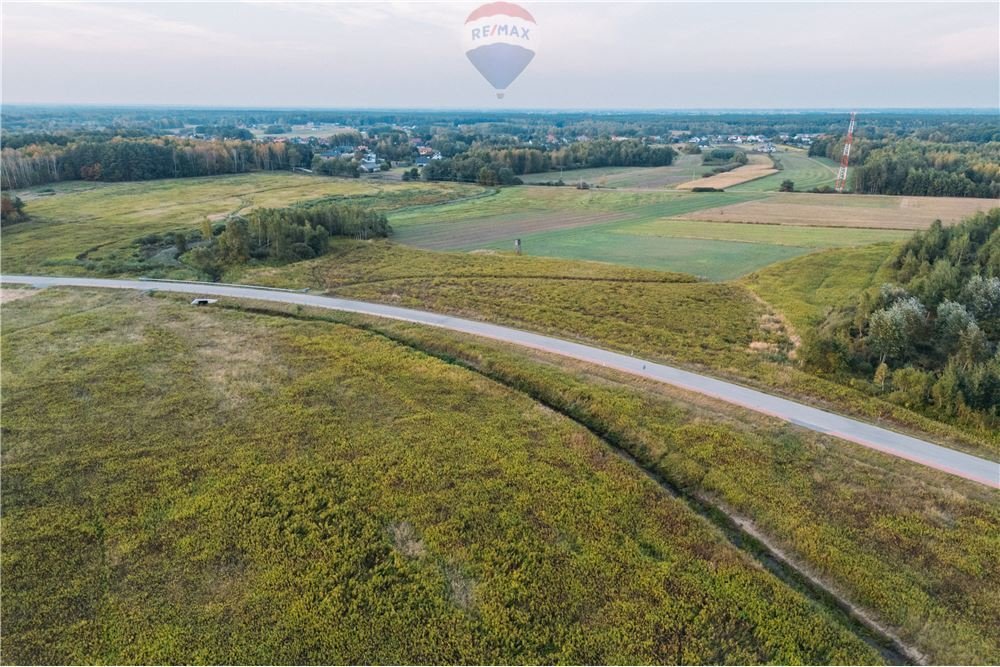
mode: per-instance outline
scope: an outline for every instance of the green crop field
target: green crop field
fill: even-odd
[[[67,183],[21,191],[31,220],[3,229],[3,263],[8,272],[121,275],[157,275],[174,278],[197,278],[196,272],[186,265],[143,255],[137,241],[146,235],[195,230],[205,218],[217,222],[230,213],[317,200],[349,200],[389,212],[397,242],[433,250],[512,250],[514,238],[521,238],[526,254],[609,262],[629,266],[688,273],[712,280],[733,279],[771,264],[819,248],[899,239],[899,232],[860,230],[836,234],[820,230],[790,229],[776,231],[765,226],[724,225],[670,220],[704,211],[722,217],[749,204],[766,205],[770,195],[760,192],[693,193],[659,189],[579,190],[575,188],[518,187],[496,190],[470,185],[336,179],[281,173],[258,174],[120,184]]]
[[[575,422],[499,383],[379,335],[340,324],[188,306],[184,299],[49,289],[7,302],[3,320],[3,661],[11,663],[876,663],[881,657],[832,612],[795,591],[732,545],[720,531]],[[975,631],[955,622],[965,640]]]
[[[673,219],[618,226],[614,231],[622,234],[660,238],[710,239],[760,244],[784,245],[805,248],[827,248],[843,246],[857,246],[877,243],[901,241],[909,237],[911,233],[901,230],[853,229],[845,234],[845,230],[812,226],[724,223]]]
[[[758,268],[808,252],[808,248],[783,244],[753,243],[705,238],[687,238],[680,236],[662,236],[648,233],[632,234],[629,227],[614,227],[533,234],[522,239],[523,252],[532,255],[609,262],[652,269],[665,270],[687,273],[710,280],[726,280],[741,276]],[[497,243],[487,246],[499,249],[510,250],[510,242]],[[703,223],[708,227],[714,223]]]
[[[482,188],[453,184],[391,183],[354,179],[333,179],[300,174],[270,172],[227,176],[109,184],[86,184],[75,182],[33,188],[16,193],[25,201],[30,221],[3,228],[2,261],[6,272],[61,273],[79,274],[97,270],[106,273],[129,273],[135,261],[134,240],[149,234],[197,229],[203,219],[218,220],[233,212],[246,211],[253,207],[274,207],[318,199],[350,199],[385,210],[462,198],[483,192]]]
[[[777,192],[783,180],[792,180],[797,190],[805,191],[824,186],[834,187],[838,165],[827,158],[810,157],[803,151],[789,149],[774,154],[774,158],[781,162],[782,170],[775,174],[729,188],[732,192]]]
[[[664,188],[695,179],[705,173],[711,172],[712,166],[702,166],[700,155],[679,154],[675,157],[673,165],[662,167],[601,167],[556,171],[524,175],[520,177],[526,184],[554,182],[561,179],[571,187],[582,180],[592,185],[611,188]]]

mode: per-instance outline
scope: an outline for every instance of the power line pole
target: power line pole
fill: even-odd
[[[855,127],[856,112],[852,112],[847,135],[845,142],[839,170],[838,171],[835,189],[838,193],[843,192],[846,182],[848,171],[848,165],[853,139],[853,135]]]

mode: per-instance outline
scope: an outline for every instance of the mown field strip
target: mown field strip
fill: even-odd
[[[703,239],[720,240],[794,246],[806,248],[820,248],[863,245],[902,240],[909,237],[909,232],[898,230],[854,229],[846,233],[842,230],[823,227],[786,225],[713,222],[679,219],[667,219],[624,226],[615,229],[615,233],[649,237]]]
[[[805,191],[824,186],[834,187],[838,165],[825,158],[817,158],[808,156],[805,152],[789,152],[777,152],[773,157],[780,162],[782,169],[775,174],[749,182],[733,186],[730,191],[739,192],[776,192],[783,181],[788,180],[792,181],[796,190]]]
[[[574,213],[566,215],[554,215],[550,213],[527,212],[523,214],[470,219],[460,223],[434,223],[402,227],[393,237],[396,241],[427,250],[449,250],[475,248],[504,239],[514,238],[542,231],[569,229],[628,219],[628,214],[604,213]]]

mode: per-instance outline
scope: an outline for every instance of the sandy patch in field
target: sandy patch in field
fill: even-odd
[[[708,187],[723,189],[770,175],[778,172],[770,159],[762,155],[751,155],[749,164],[709,177],[705,177],[679,184],[675,189],[682,190],[689,190],[695,187]]]
[[[757,223],[789,225],[911,230],[926,229],[937,218],[948,224],[953,224],[978,211],[985,211],[1000,205],[1000,200],[950,197],[917,197],[858,195],[830,195],[782,193],[764,199],[728,205],[677,216],[683,219],[718,222]]]
[[[0,304],[6,303],[31,296],[40,290],[29,289],[5,288],[5,289],[0,290]]]

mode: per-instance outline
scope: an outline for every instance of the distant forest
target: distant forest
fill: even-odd
[[[9,148],[5,145],[0,156],[0,174],[3,189],[14,189],[64,180],[131,181],[238,173],[258,170],[287,170],[310,163],[313,151],[293,144],[232,140],[198,140],[169,137],[130,138],[114,136],[101,139],[89,137],[79,141],[28,144],[19,148]]]
[[[367,146],[382,161],[410,164],[417,158],[416,145],[431,147],[441,158],[424,167],[417,176],[426,180],[454,180],[493,185],[518,184],[520,175],[558,169],[613,166],[662,166],[672,164],[676,146],[692,135],[756,134],[771,137],[807,134],[814,138],[810,154],[839,159],[847,122],[846,113],[823,112],[777,113],[646,112],[640,113],[420,111],[310,110],[256,110],[7,106],[2,113],[0,184],[6,190],[66,180],[126,181],[303,168],[334,176],[358,176],[356,158],[320,159],[326,146]],[[909,111],[861,113],[852,158],[852,190],[863,193],[950,196],[1000,197],[1000,125],[994,113]],[[330,124],[330,136],[302,141],[275,141],[267,137],[255,138],[249,127],[271,134],[301,124]]]

